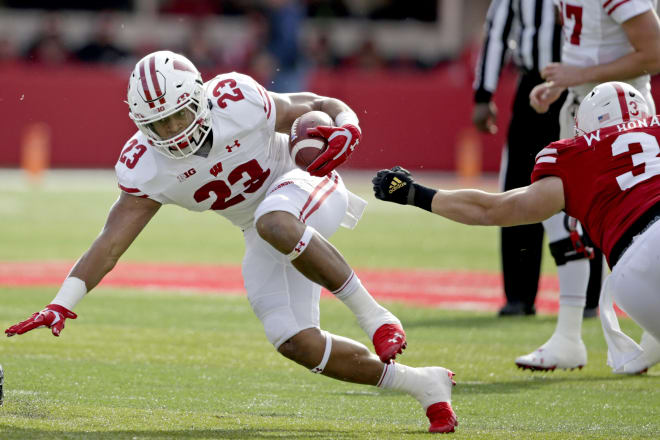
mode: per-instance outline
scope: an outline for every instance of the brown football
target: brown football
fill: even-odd
[[[327,113],[320,111],[311,111],[302,115],[295,120],[291,129],[289,144],[289,148],[291,156],[298,167],[305,169],[327,148],[327,141],[320,137],[307,135],[307,129],[319,126],[334,126],[333,120]]]

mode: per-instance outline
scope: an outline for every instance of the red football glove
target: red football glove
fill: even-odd
[[[39,312],[35,313],[28,319],[12,326],[5,330],[7,337],[10,337],[16,334],[21,334],[40,327],[46,327],[50,328],[54,336],[59,336],[65,324],[66,318],[76,319],[77,315],[73,312],[62,306],[55,304],[49,304],[44,309]]]
[[[361,135],[360,129],[354,125],[347,124],[340,127],[322,126],[318,126],[307,130],[307,134],[311,136],[318,136],[324,138],[328,141],[328,148],[307,167],[307,171],[314,176],[324,176],[328,174],[338,166],[346,161],[360,141]]]

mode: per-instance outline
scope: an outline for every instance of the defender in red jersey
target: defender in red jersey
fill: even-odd
[[[600,302],[602,326],[608,345],[608,364],[618,373],[640,373],[660,361],[660,290],[660,269],[660,200],[660,116],[648,117],[646,102],[640,93],[631,86],[623,83],[609,82],[595,87],[580,105],[576,119],[577,137],[552,143],[537,155],[531,185],[502,193],[489,193],[477,190],[436,191],[416,183],[409,172],[399,167],[380,171],[373,180],[376,198],[403,204],[413,204],[455,221],[472,225],[512,226],[542,221],[561,211],[579,220],[594,241],[604,252],[612,271],[602,289]],[[639,345],[621,331],[613,307],[614,301],[645,330]],[[543,369],[562,368],[563,353],[559,350]],[[395,178],[399,184],[391,185]]]

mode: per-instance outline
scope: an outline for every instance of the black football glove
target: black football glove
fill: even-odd
[[[405,205],[408,204],[414,204],[415,191],[414,180],[410,172],[404,168],[396,166],[392,168],[380,170],[372,180],[375,197],[381,200]]]

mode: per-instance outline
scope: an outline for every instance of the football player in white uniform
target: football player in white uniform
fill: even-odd
[[[546,112],[550,106],[568,87],[568,95],[560,113],[560,138],[574,137],[574,121],[578,107],[587,94],[599,83],[616,80],[628,83],[637,89],[645,98],[651,115],[656,113],[650,86],[650,75],[660,71],[660,24],[656,11],[657,0],[555,0],[563,22],[564,40],[562,47],[562,63],[550,63],[541,73],[546,82],[535,87],[530,94],[530,104],[539,112]],[[580,367],[587,363],[587,352],[581,338],[581,327],[589,269],[588,260],[579,257],[581,252],[575,252],[582,243],[577,240],[577,246],[571,246],[570,230],[579,231],[579,226],[571,228],[567,224],[577,224],[562,213],[543,222],[550,241],[565,244],[556,248],[553,256],[566,259],[565,265],[558,267],[560,286],[560,307],[556,331],[549,340],[537,350],[516,359],[516,364],[521,367],[541,370]],[[602,123],[607,123],[611,115],[601,115]],[[645,370],[647,366],[640,366],[639,372]],[[571,232],[576,238],[578,232]]]
[[[248,76],[237,73],[222,74],[204,84],[196,67],[183,56],[165,50],[148,55],[138,62],[129,79],[128,97],[129,115],[140,130],[125,144],[115,167],[121,194],[110,212],[102,232],[74,266],[52,303],[26,320],[5,330],[8,337],[42,326],[49,327],[58,337],[67,318],[76,319],[73,308],[109,271],[163,204],[174,204],[195,211],[215,210],[243,230],[246,248],[242,266],[244,282],[250,304],[263,325],[267,338],[281,354],[315,372],[341,380],[405,391],[417,399],[425,409],[433,432],[451,432],[458,423],[450,404],[453,372],[441,367],[413,368],[391,361],[407,346],[401,322],[372,298],[340,253],[326,240],[340,225],[353,228],[367,203],[347,190],[334,169],[348,158],[361,138],[357,115],[342,101],[309,93],[282,94],[270,93]],[[305,171],[296,167],[288,151],[288,134],[295,118],[311,110],[324,111],[334,119],[336,126],[315,127],[312,134],[328,140],[328,148]],[[321,285],[330,291],[354,313],[360,325],[375,345],[376,357],[361,343],[320,330],[319,305]]]

